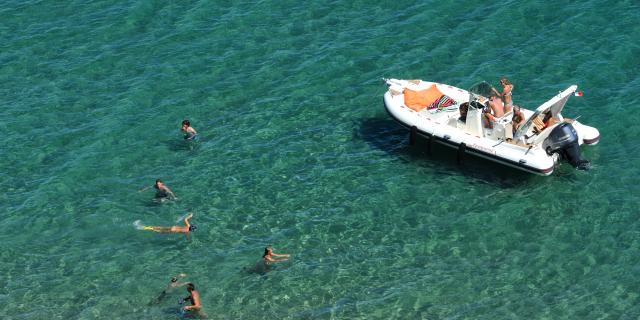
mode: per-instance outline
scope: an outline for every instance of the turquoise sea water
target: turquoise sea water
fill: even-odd
[[[5,1],[0,8],[0,317],[6,319],[180,319],[178,299],[187,293],[182,288],[159,303],[154,301],[174,274],[185,272],[199,290],[208,319],[635,319],[640,317],[639,143],[640,61],[640,6],[637,1],[456,1],[64,1],[21,1]],[[470,158],[461,167],[447,148],[430,157],[421,145],[408,146],[408,133],[389,118],[382,107],[383,77],[425,79],[465,87],[481,80],[497,81],[503,75],[515,82],[514,101],[532,109],[571,84],[577,84],[585,97],[570,99],[564,114],[600,128],[601,144],[582,149],[594,168],[582,173],[563,165],[550,177],[532,176]],[[147,225],[170,225],[190,210],[199,229],[189,238],[135,230],[136,219]],[[268,244],[293,258],[265,275],[249,273]],[[137,192],[161,177],[180,199],[172,203],[155,203],[152,191]],[[184,144],[178,126],[187,117],[202,136],[197,144]]]

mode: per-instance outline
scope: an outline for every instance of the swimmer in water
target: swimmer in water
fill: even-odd
[[[266,246],[264,253],[262,257],[263,262],[265,265],[269,265],[272,263],[287,261],[288,261],[289,254],[279,254],[273,253],[272,247],[268,246],[267,248]],[[286,257],[283,259],[274,259],[274,257]]]
[[[190,213],[183,221],[185,226],[173,226],[169,227],[157,226],[146,226],[141,230],[148,230],[160,233],[185,233],[187,236],[191,232],[196,230],[198,226],[190,224],[190,220],[194,214]]]
[[[197,134],[196,130],[192,127],[190,125],[190,121],[186,119],[182,121],[182,125],[181,130],[185,134],[184,139],[187,140],[196,140],[197,138]]]
[[[159,179],[157,179],[154,185],[155,190],[156,188],[156,193],[155,198],[158,199],[177,199],[177,198],[173,192]]]
[[[185,311],[200,311],[202,308],[201,300],[200,297],[199,292],[195,290],[195,287],[193,283],[188,283],[187,286],[187,291],[189,292],[189,296],[188,296],[181,300],[182,301],[180,302],[189,300],[191,304],[192,305],[183,307],[184,312]]]
[[[170,279],[170,282],[157,299],[157,302],[160,302],[167,294],[172,292],[174,289],[189,284],[187,283],[181,283],[179,282],[180,278],[182,278],[186,277],[186,274],[182,273],[176,276],[175,276]]]

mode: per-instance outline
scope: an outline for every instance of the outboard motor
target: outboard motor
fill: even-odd
[[[587,160],[581,157],[580,149],[578,141],[579,139],[577,133],[574,128],[570,123],[561,123],[555,127],[543,143],[543,147],[549,155],[557,153],[564,159],[576,168],[582,170],[588,170],[590,167],[590,162]]]

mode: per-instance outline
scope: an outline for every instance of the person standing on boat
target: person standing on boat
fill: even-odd
[[[504,103],[505,113],[506,113],[512,110],[513,108],[512,93],[514,86],[506,77],[502,77],[504,78],[500,79],[500,83],[503,88],[503,90],[501,94],[502,99]]]
[[[197,140],[197,134],[196,130],[192,127],[191,128],[190,121],[187,119],[183,120],[182,123],[181,131],[185,134],[184,139],[187,140]]]

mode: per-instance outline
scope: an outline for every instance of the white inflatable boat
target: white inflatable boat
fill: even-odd
[[[525,120],[517,125],[512,121],[514,111],[510,111],[500,118],[486,119],[486,102],[494,89],[487,83],[482,82],[467,90],[444,84],[415,80],[384,79],[389,87],[384,96],[384,103],[387,111],[397,122],[410,129],[412,142],[418,134],[427,138],[429,147],[434,141],[458,150],[458,155],[471,154],[525,171],[541,175],[550,175],[561,159],[567,161],[579,169],[588,169],[591,164],[580,155],[580,145],[596,145],[600,137],[597,129],[580,123],[575,119],[563,118],[561,112],[569,97],[577,93],[577,86],[573,85],[550,99],[534,110],[520,109]]]

